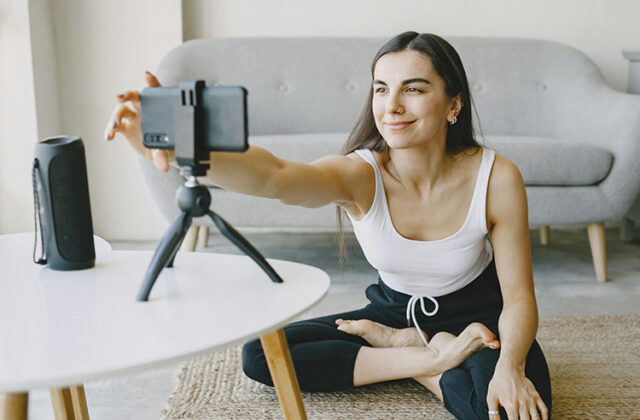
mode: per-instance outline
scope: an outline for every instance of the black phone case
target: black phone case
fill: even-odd
[[[202,89],[202,103],[200,111],[202,115],[202,125],[201,130],[205,151],[221,151],[242,152],[248,149],[247,90],[242,86],[215,86]],[[147,87],[140,92],[141,112],[140,120],[142,137],[144,146],[148,148],[171,150],[175,149],[176,115],[175,110],[182,105],[181,91],[179,87]]]

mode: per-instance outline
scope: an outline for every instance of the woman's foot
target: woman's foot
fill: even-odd
[[[445,370],[450,369],[459,365],[470,356],[476,352],[486,347],[496,349],[500,347],[500,343],[497,339],[494,333],[489,330],[486,326],[480,323],[474,322],[468,326],[456,337],[448,333],[439,333],[435,335],[431,343],[430,347],[436,347],[441,358],[446,366]]]
[[[419,346],[423,347],[424,345],[416,329],[412,327],[411,328],[397,329],[366,319],[358,320],[347,320],[337,319],[336,322],[339,330],[361,337],[374,347],[384,348],[395,347],[410,347]],[[425,332],[425,336],[428,341],[428,337]]]

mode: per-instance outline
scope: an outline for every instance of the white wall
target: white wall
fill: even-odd
[[[549,0],[527,1],[499,0],[398,0],[394,1],[350,0],[303,1],[299,0],[121,0],[99,1],[73,0],[0,0],[0,233],[32,230],[33,220],[30,171],[34,143],[39,139],[62,133],[83,137],[86,147],[94,231],[107,239],[134,239],[159,238],[167,225],[153,205],[140,179],[135,158],[122,140],[109,145],[101,139],[118,91],[142,88],[144,70],[153,70],[163,55],[185,39],[203,37],[288,36],[391,36],[406,30],[437,33],[445,37],[452,35],[532,37],[560,41],[582,50],[598,64],[610,86],[622,91],[626,89],[627,63],[620,53],[623,48],[640,49],[640,2],[633,0]]]

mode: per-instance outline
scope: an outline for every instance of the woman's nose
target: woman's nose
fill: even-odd
[[[400,100],[397,95],[390,95],[387,102],[386,107],[386,109],[387,113],[392,114],[396,114],[401,113],[405,110],[404,109]]]

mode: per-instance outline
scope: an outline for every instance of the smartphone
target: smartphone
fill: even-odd
[[[219,151],[244,152],[248,147],[247,96],[247,90],[241,86],[205,86],[201,93],[201,115],[202,127],[194,132],[200,131],[204,139],[196,141],[208,151]],[[181,106],[183,100],[181,89],[177,87],[146,87],[140,93],[141,112],[140,119],[142,136],[144,146],[148,148],[174,150],[176,142],[176,109]]]

